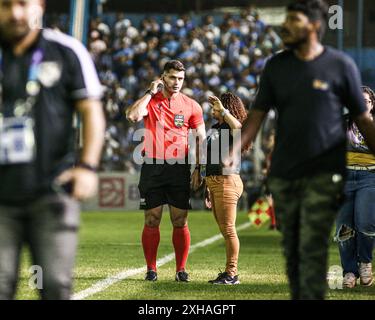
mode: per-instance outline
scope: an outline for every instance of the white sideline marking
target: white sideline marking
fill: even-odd
[[[73,300],[82,300],[99,292],[103,291],[114,284],[125,279],[136,275],[145,272],[145,267],[141,267],[135,269],[125,270],[115,275],[99,281],[90,287],[75,294],[70,298]],[[223,235],[219,234],[195,244],[190,247],[189,254],[195,251],[196,249],[204,247],[213,243],[221,239]],[[157,266],[160,267],[165,264],[173,260],[174,260],[175,256],[174,252],[157,260]],[[245,223],[237,227],[237,231],[240,231],[249,227],[252,223]]]

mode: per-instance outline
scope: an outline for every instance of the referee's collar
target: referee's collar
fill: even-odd
[[[166,97],[161,90],[160,92],[159,92],[155,95],[158,99],[163,100],[165,99],[172,100],[178,99],[181,95],[183,93],[179,92],[169,97]]]

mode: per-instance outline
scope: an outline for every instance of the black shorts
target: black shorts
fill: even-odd
[[[144,163],[142,166],[140,180],[138,187],[140,192],[140,209],[144,210],[151,209],[167,204],[183,210],[191,209],[190,200],[190,164],[170,164],[166,163],[162,164],[148,163]]]

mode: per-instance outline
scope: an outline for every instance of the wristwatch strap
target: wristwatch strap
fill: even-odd
[[[75,166],[78,167],[83,168],[96,173],[98,170],[98,168],[96,167],[81,161]]]
[[[144,93],[147,94],[151,95],[152,98],[155,94],[149,89]]]

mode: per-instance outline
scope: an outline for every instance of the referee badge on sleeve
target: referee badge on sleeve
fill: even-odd
[[[175,115],[174,119],[174,123],[177,128],[182,128],[184,124],[184,115],[180,114],[176,114],[178,115]]]

